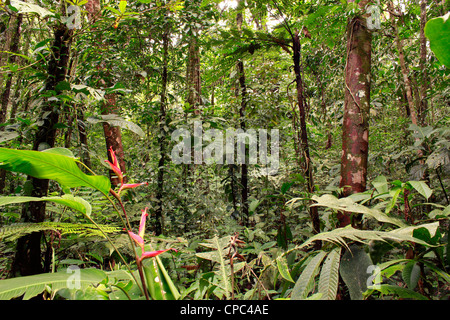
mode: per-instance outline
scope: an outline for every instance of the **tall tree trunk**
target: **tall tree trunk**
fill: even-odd
[[[418,120],[421,126],[426,126],[426,118],[428,106],[427,95],[428,84],[427,63],[427,40],[424,33],[425,25],[427,21],[427,0],[421,0],[420,5],[421,10],[420,15],[420,33],[419,37],[420,43],[420,58],[419,62],[420,76],[420,97],[418,113]]]
[[[51,58],[48,63],[48,77],[45,86],[46,91],[55,91],[58,95],[57,84],[65,79],[68,67],[72,35],[72,31],[68,29],[66,25],[58,23],[54,29],[54,39]],[[11,271],[13,276],[19,273],[21,276],[39,273],[43,271],[41,260],[41,239],[42,233],[37,232],[20,238],[17,243],[16,252]],[[41,120],[41,124],[37,130],[33,144],[33,150],[40,150],[53,147],[55,143],[56,133],[55,126],[58,122],[61,110],[61,106],[56,102],[47,101],[44,105],[41,115],[46,115]],[[31,202],[25,205],[22,211],[22,218],[24,222],[40,222],[44,221],[45,215],[45,202]],[[30,195],[36,197],[46,196],[49,185],[49,181],[29,177],[30,183],[32,187]]]
[[[6,123],[6,116],[10,99],[11,86],[12,86],[13,73],[9,72],[6,76],[5,86],[1,96],[0,122],[0,124]],[[16,21],[16,25],[13,33],[9,42],[10,43],[10,47],[8,51],[12,53],[18,53],[19,49],[20,36],[21,30],[22,18],[22,14],[18,14],[14,20]],[[0,168],[0,194],[2,194],[4,189],[6,185],[6,170]],[[11,54],[8,59],[8,64],[13,64],[16,60],[16,55]],[[4,130],[5,126],[0,126],[0,132]]]
[[[156,200],[157,198],[157,207],[155,211],[155,235],[159,235],[163,233],[164,225],[163,209],[164,181],[164,175],[166,156],[166,139],[165,137],[167,133],[165,127],[167,126],[166,109],[168,76],[167,72],[168,66],[168,52],[170,27],[167,25],[162,37],[163,45],[163,63],[160,100],[160,133],[158,138],[158,142],[160,147],[160,158],[158,164],[157,187]]]
[[[406,64],[405,57],[401,40],[399,36],[398,27],[393,14],[390,14],[391,23],[394,30],[394,34],[397,50],[399,55],[399,59],[401,71],[405,88],[408,104],[410,117],[413,124],[418,124],[417,115],[415,106],[413,94],[413,90],[409,76],[409,72],[408,68]],[[391,11],[393,11],[393,6],[391,2],[388,2],[388,6]]]
[[[126,173],[126,166],[123,147],[122,140],[121,131],[120,127],[112,126],[108,123],[104,121],[103,126],[105,139],[106,149],[108,156],[109,161],[112,161],[110,153],[107,151],[111,148],[115,153],[119,163],[120,168],[124,176],[123,179],[125,184],[127,179],[125,175]],[[116,102],[116,93],[111,93],[106,95],[105,96],[105,101],[102,107],[101,113],[104,115],[119,114],[119,108]],[[119,179],[112,170],[109,169],[110,179],[112,186],[118,186],[120,183]]]
[[[243,222],[245,226],[249,226],[249,216],[248,193],[248,167],[246,162],[247,160],[247,152],[245,152],[244,161],[241,166],[241,194],[242,216]],[[237,70],[239,78],[239,84],[241,99],[241,105],[239,110],[240,120],[240,128],[245,131],[246,127],[246,123],[245,118],[247,102],[248,100],[246,84],[244,64],[242,60],[237,61]],[[243,19],[243,13],[244,1],[239,1],[236,22],[238,30],[241,31]]]
[[[187,68],[186,72],[187,88],[187,101],[193,109],[195,115],[199,115],[200,113],[199,107],[201,103],[201,89],[200,66],[200,53],[199,46],[197,41],[195,33],[190,39],[188,55]]]
[[[245,227],[249,225],[249,217],[248,194],[248,166],[246,162],[247,160],[247,150],[244,161],[241,166],[241,194],[242,216]],[[240,128],[245,131],[246,127],[246,123],[245,118],[247,102],[248,99],[246,85],[244,64],[242,60],[239,60],[237,64],[239,79],[240,90],[241,98],[241,106],[239,110],[240,120]]]
[[[297,101],[299,110],[300,122],[300,143],[304,167],[304,175],[306,176],[307,192],[310,193],[314,193],[314,181],[312,164],[310,155],[306,123],[306,106],[304,94],[304,88],[301,73],[301,46],[298,29],[293,36],[293,57],[295,78],[297,94]],[[310,207],[310,215],[313,227],[313,231],[315,234],[320,232],[320,221],[317,207]]]
[[[372,36],[366,25],[366,20],[363,16],[359,15],[352,18],[348,24],[347,33],[347,52],[345,74],[345,92],[343,126],[342,145],[341,172],[340,185],[343,189],[343,195],[347,196],[353,193],[364,192],[366,189],[369,142],[369,124],[370,104],[371,42]],[[341,212],[338,216],[338,226],[342,227],[351,223],[350,216],[347,212]],[[363,11],[368,1],[362,1],[358,4]]]
[[[86,127],[83,110],[82,111],[82,106],[78,106],[77,113],[77,126],[79,134],[79,138],[81,151],[81,160],[84,164],[86,167],[91,168],[91,163],[89,151],[88,146],[88,141],[87,136]]]

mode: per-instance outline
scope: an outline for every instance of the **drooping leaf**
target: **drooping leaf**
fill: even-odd
[[[328,254],[326,259],[324,263],[319,277],[318,292],[322,294],[320,299],[325,300],[335,300],[337,292],[339,281],[339,269],[341,252],[341,248],[339,247],[334,249]]]
[[[369,277],[368,268],[373,264],[368,254],[362,249],[356,245],[352,245],[349,250],[345,252],[342,258],[340,263],[339,272],[348,289],[352,300],[363,300],[363,294],[367,289],[367,281]]]
[[[331,194],[326,194],[319,197],[313,194],[312,200],[318,202],[311,206],[323,206],[331,208],[336,210],[364,214],[377,220],[381,222],[385,222],[393,224],[401,227],[406,225],[400,219],[394,218],[389,216],[377,209],[372,209],[358,203],[355,203],[352,199],[348,198],[343,198],[339,199]]]
[[[432,192],[433,192],[426,183],[427,182],[421,181],[408,181],[409,184],[418,192],[427,199],[431,196]]]
[[[294,287],[292,291],[291,300],[305,300],[314,287],[316,277],[319,271],[319,268],[322,261],[327,254],[328,253],[324,251],[320,251],[317,255],[313,257],[301,274]]]
[[[64,205],[82,213],[90,217],[92,210],[91,205],[85,200],[79,197],[75,197],[69,194],[67,194],[60,197],[44,197],[40,198],[36,197],[18,196],[0,197],[0,206],[5,205],[18,203],[22,203],[40,201],[48,201],[58,203]]]
[[[281,256],[276,259],[276,260],[279,272],[283,278],[293,283],[295,283],[295,281],[293,280],[289,271],[289,269],[286,258],[285,256]]]
[[[8,300],[19,297],[23,295],[22,299],[27,300],[43,292],[47,285],[51,287],[52,291],[56,291],[63,288],[79,289],[83,289],[91,285],[99,284],[106,276],[104,272],[98,269],[78,269],[74,272],[68,269],[69,270],[54,273],[50,273],[19,277],[4,280],[0,280],[0,300]]]
[[[73,158],[50,152],[45,152],[26,150],[20,150],[0,148],[0,168],[11,171],[18,172],[32,176],[39,179],[51,179],[56,181],[67,188],[74,188],[83,186],[95,189],[107,194],[111,187],[110,180],[104,176],[98,176],[88,175],[82,172]]]
[[[34,13],[38,14],[41,18],[44,18],[48,16],[54,16],[54,13],[38,5],[21,1],[17,0],[11,0],[11,5],[19,11],[16,12],[21,13]]]
[[[115,114],[110,114],[106,115],[100,115],[97,117],[88,117],[87,121],[94,124],[96,123],[100,123],[107,122],[109,125],[114,126],[120,127],[126,129],[127,129],[137,134],[142,137],[146,136],[145,135],[144,131],[136,124],[130,121],[128,121],[119,116]]]
[[[399,287],[399,286],[384,284],[383,284],[376,286],[372,287],[373,289],[378,291],[385,295],[394,295],[397,297],[408,299],[421,300],[429,300],[426,297],[408,288]]]

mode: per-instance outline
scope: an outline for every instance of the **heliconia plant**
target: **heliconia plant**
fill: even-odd
[[[168,251],[178,252],[174,247],[162,250],[144,251],[144,242],[145,226],[148,207],[142,210],[138,235],[132,231],[128,216],[120,196],[123,190],[149,185],[147,182],[124,184],[124,177],[113,148],[109,150],[112,161],[104,160],[118,177],[121,182],[117,192],[112,189],[108,177],[86,174],[80,170],[76,159],[68,149],[60,148],[54,148],[43,151],[17,150],[0,148],[0,168],[29,175],[41,179],[52,179],[58,182],[66,194],[61,197],[0,197],[0,206],[13,203],[22,203],[32,201],[49,201],[61,204],[83,213],[88,220],[99,229],[102,234],[109,242],[122,260],[134,282],[140,289],[146,299],[176,299],[180,296],[158,256]],[[108,235],[91,217],[91,208],[88,202],[79,197],[75,197],[70,194],[70,188],[76,188],[82,186],[92,188],[101,192],[111,203],[117,212],[129,237],[135,256],[136,265],[139,272],[140,282],[135,276],[133,271]],[[35,275],[26,277],[26,282],[29,286],[24,285],[23,277],[9,279],[0,281],[0,296],[12,298],[25,294],[25,297],[30,298],[42,292],[46,287],[41,285],[44,276],[46,283],[52,284],[52,277],[45,275]],[[161,279],[164,289],[160,284],[156,285],[154,279],[148,276],[152,274]],[[151,258],[157,259],[155,263],[144,265],[143,260]],[[61,288],[62,275],[58,273],[57,279],[58,283],[57,288]],[[113,195],[120,205],[120,209],[118,209],[115,202],[107,194]],[[140,252],[136,251],[136,245],[140,248]],[[146,283],[146,278],[149,283],[149,288]],[[19,289],[14,290],[16,284]]]

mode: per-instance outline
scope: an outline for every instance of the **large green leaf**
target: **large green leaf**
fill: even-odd
[[[368,270],[369,266],[373,265],[373,264],[368,254],[362,249],[356,245],[352,245],[349,251],[346,251],[342,258],[340,263],[339,272],[349,291],[352,300],[363,300],[363,294],[367,289],[367,281],[369,277]]]
[[[45,290],[46,286],[50,286],[53,291],[69,287],[69,288],[82,289],[100,282],[107,276],[103,271],[96,269],[83,269],[71,270],[69,269],[61,272],[41,274],[14,278],[4,280],[0,280],[0,300],[8,300],[19,297],[23,295],[22,299],[27,300],[41,293]]]
[[[87,175],[81,171],[77,164],[75,159],[71,157],[51,152],[44,152],[25,150],[19,150],[0,148],[0,168],[11,171],[23,173],[41,179],[51,179],[56,181],[63,186],[70,188],[74,188],[83,186],[99,190],[106,195],[111,187],[110,180],[104,176],[99,176]]]
[[[450,23],[449,19],[450,15],[450,12],[443,16],[431,19],[426,23],[425,28],[425,33],[426,37],[430,40],[430,47],[440,62],[450,69]]]
[[[389,240],[397,242],[403,242],[407,241],[416,243],[427,246],[433,246],[426,242],[413,236],[414,230],[421,228],[427,228],[432,238],[434,236],[439,226],[439,222],[435,222],[431,223],[394,229],[393,231],[362,230],[356,229],[349,225],[342,228],[338,228],[328,232],[323,232],[313,236],[302,244],[289,250],[290,251],[301,249],[310,245],[315,241],[325,241],[330,242],[347,247],[346,241],[354,241],[362,243],[367,243],[372,240],[375,241],[385,241]]]
[[[431,196],[432,192],[433,192],[424,181],[408,181],[409,184],[418,192],[427,199]]]
[[[372,209],[358,203],[355,203],[352,199],[348,198],[343,198],[339,199],[334,196],[329,194],[326,194],[319,197],[313,194],[312,200],[318,202],[310,206],[325,206],[339,211],[343,211],[356,213],[360,213],[373,218],[379,221],[393,224],[397,226],[402,227],[406,224],[399,219],[389,216],[377,209]]]
[[[40,201],[48,201],[53,202],[64,205],[80,212],[88,216],[90,216],[92,209],[90,204],[85,200],[79,197],[74,196],[69,194],[67,194],[60,197],[44,197],[40,198],[36,197],[18,196],[0,197],[0,206],[11,204],[31,202]]]
[[[311,292],[314,287],[315,282],[315,278],[318,274],[320,265],[322,261],[327,254],[328,253],[324,251],[320,251],[317,255],[313,257],[301,274],[294,287],[292,291],[291,300],[302,300],[306,299],[308,294]]]
[[[328,255],[324,263],[319,277],[318,292],[322,294],[321,299],[324,300],[335,300],[337,292],[339,281],[339,268],[340,262],[341,248],[339,247],[332,250]]]

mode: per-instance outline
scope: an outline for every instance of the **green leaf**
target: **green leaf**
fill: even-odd
[[[427,228],[433,238],[439,226],[439,221],[427,224],[398,228],[391,231],[365,230],[356,229],[349,225],[342,228],[338,228],[328,232],[323,232],[311,237],[302,244],[291,249],[289,251],[302,249],[310,245],[315,241],[326,241],[347,247],[346,241],[354,241],[366,244],[372,240],[375,241],[384,241],[389,240],[399,242],[409,241],[424,245],[428,247],[432,245],[420,239],[414,237],[413,234],[414,230],[421,228]]]
[[[424,181],[408,181],[408,185],[409,184],[418,192],[428,200],[432,193],[433,192]]]
[[[324,300],[335,300],[337,292],[339,281],[339,268],[340,262],[341,248],[339,247],[332,250],[328,255],[324,263],[319,277],[318,292],[322,294],[321,299]]]
[[[127,4],[127,1],[125,0],[120,0],[119,5],[119,9],[120,13],[125,13]]]
[[[448,68],[450,68],[450,21],[449,23],[450,12],[443,16],[431,19],[426,23],[425,28],[425,33],[426,37],[430,40],[430,47],[436,56],[438,60]]]
[[[418,300],[429,300],[429,299],[422,295],[408,288],[399,287],[399,286],[384,284],[383,284],[375,286],[369,288],[373,289],[378,291],[385,295],[394,295],[399,297],[402,298]]]
[[[302,300],[306,299],[308,294],[313,290],[315,282],[315,278],[319,271],[319,268],[322,261],[327,254],[327,252],[323,251],[319,251],[319,253],[313,258],[311,260],[305,268],[298,279],[292,291],[291,300]]]
[[[63,288],[83,289],[89,286],[97,284],[103,280],[107,275],[102,271],[97,269],[82,269],[74,270],[68,269],[65,271],[54,273],[40,274],[36,275],[20,277],[3,280],[0,280],[0,300],[8,300],[19,297],[23,295],[23,299],[27,300],[43,292],[47,285],[51,287],[52,291],[56,291]]]
[[[279,272],[283,278],[293,283],[295,283],[290,274],[289,269],[286,258],[285,256],[281,256],[276,259],[276,260]]]
[[[85,200],[79,197],[75,197],[72,195],[68,194],[60,197],[44,197],[40,198],[34,197],[18,196],[0,197],[0,206],[5,205],[18,203],[22,203],[38,201],[49,201],[65,205],[88,216],[90,216],[92,209],[90,204]]]
[[[367,281],[369,277],[368,270],[369,266],[373,265],[369,255],[361,248],[356,245],[352,245],[349,251],[346,251],[342,257],[339,269],[340,274],[348,289],[352,300],[363,300],[363,294],[367,289]]]
[[[403,269],[402,274],[402,278],[405,282],[407,285],[409,289],[413,290],[417,285],[420,275],[420,268],[416,261],[411,261],[407,263]]]
[[[33,4],[17,0],[13,0],[11,1],[11,5],[19,11],[16,12],[21,13],[34,13],[38,14],[41,18],[44,18],[48,16],[54,16],[54,13],[53,13],[46,9],[38,5]]]
[[[344,211],[364,214],[373,218],[381,222],[385,222],[393,224],[401,227],[406,225],[400,219],[394,218],[389,216],[377,209],[372,209],[360,204],[356,203],[349,197],[339,199],[334,196],[329,194],[326,194],[319,197],[313,194],[312,200],[318,202],[310,206],[324,206],[340,211]]]
[[[95,189],[107,194],[111,187],[110,180],[104,176],[97,176],[87,175],[80,170],[74,158],[48,152],[44,152],[24,150],[19,150],[0,148],[0,168],[14,172],[18,172],[32,176],[39,179],[51,179],[56,181],[67,188],[74,188],[83,186]]]
[[[130,121],[128,121],[115,114],[110,114],[106,115],[101,115],[97,118],[93,117],[88,117],[87,121],[94,124],[106,122],[112,126],[115,126],[120,127],[124,129],[127,129],[137,134],[142,137],[146,136],[145,135],[144,131],[136,124]]]

